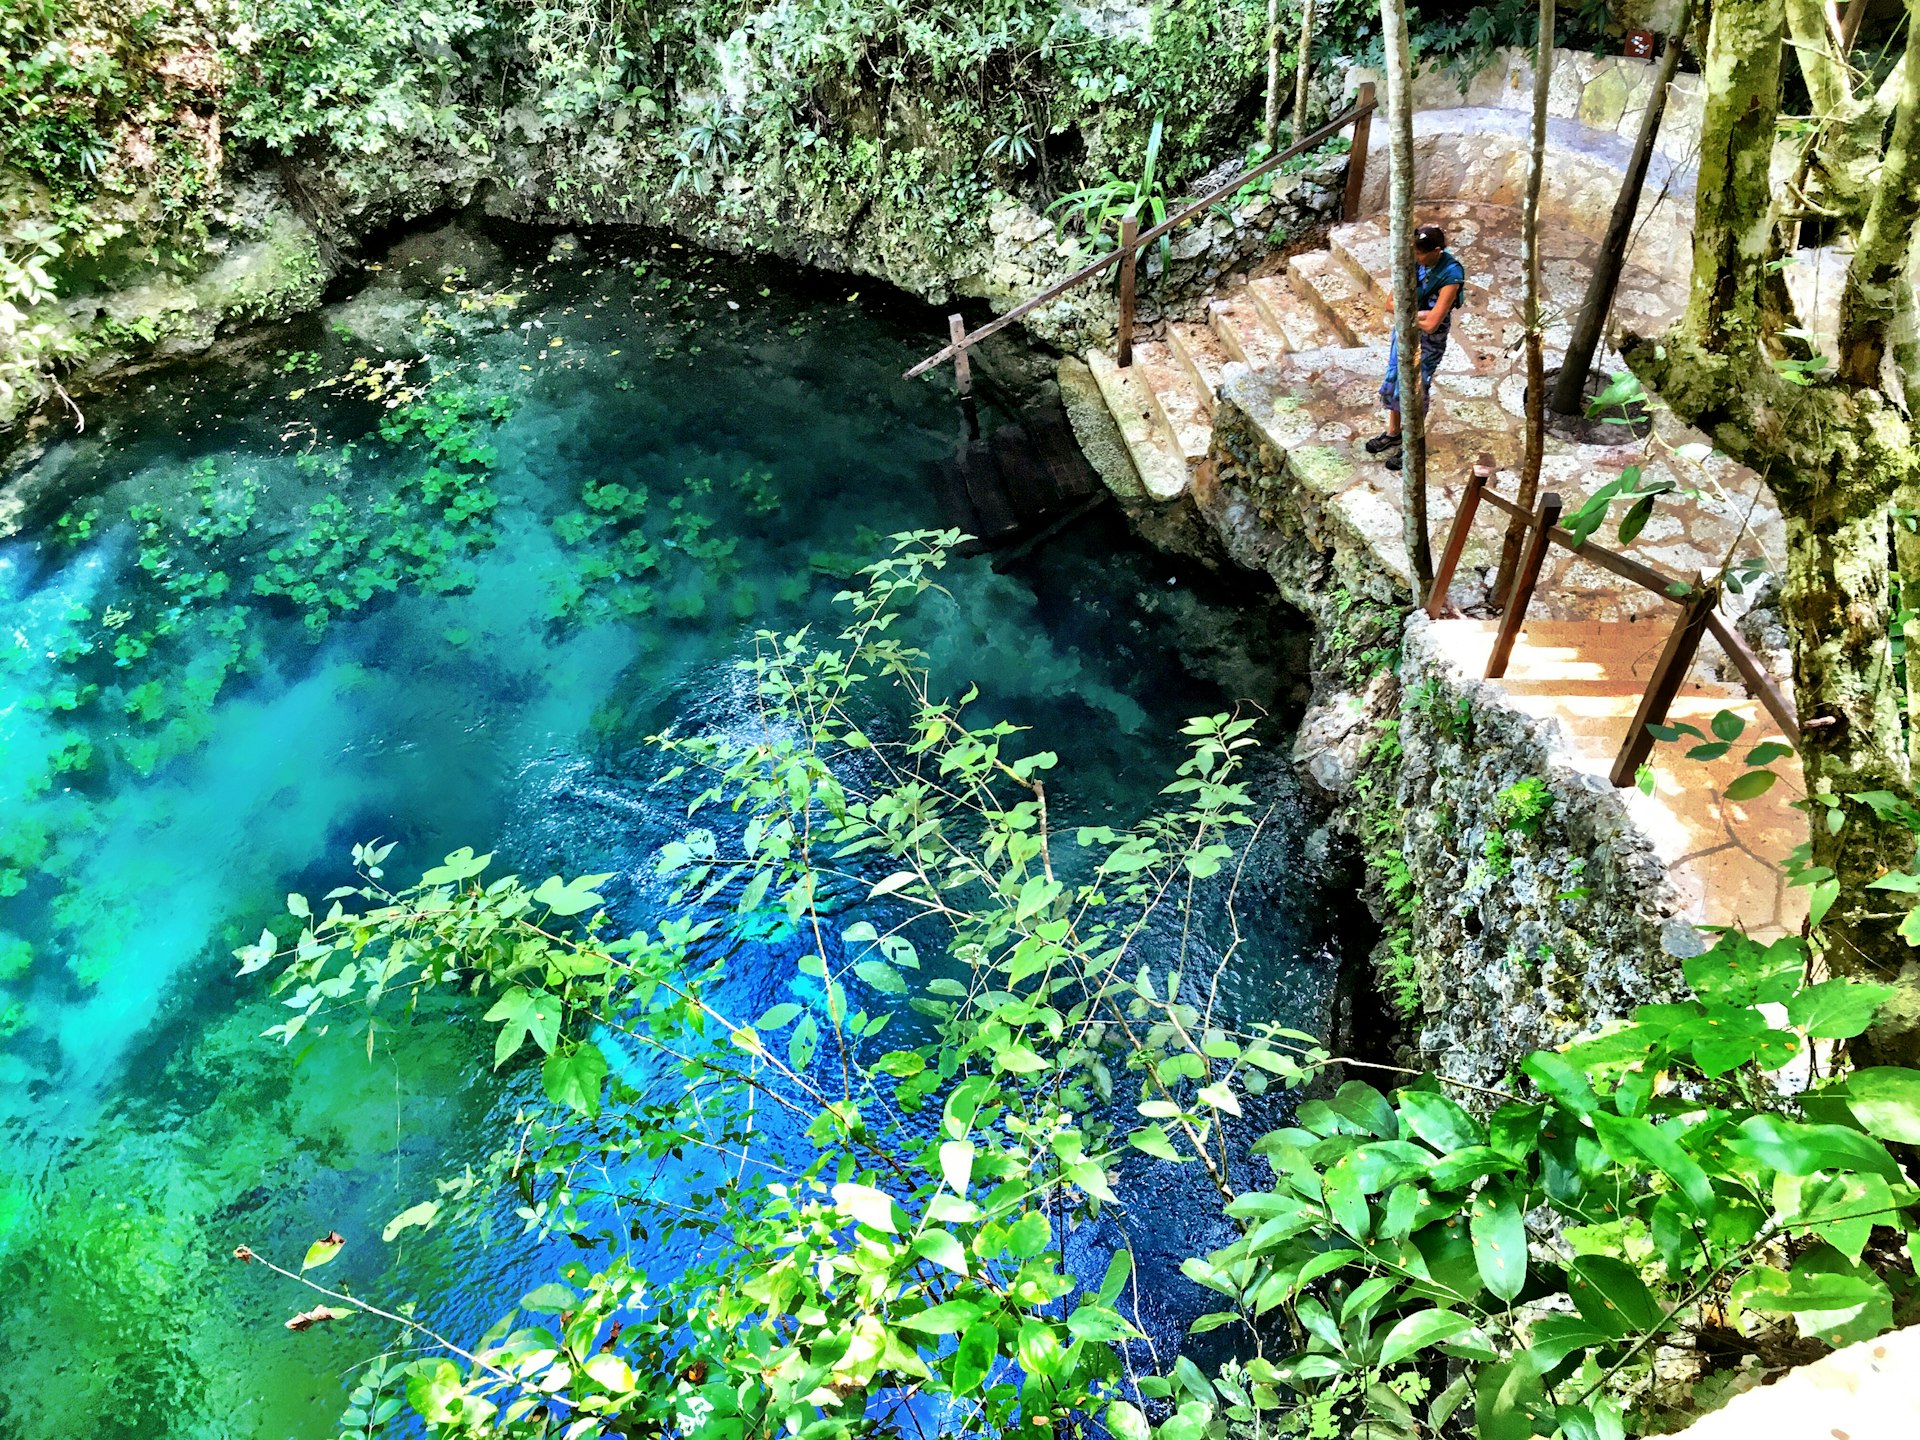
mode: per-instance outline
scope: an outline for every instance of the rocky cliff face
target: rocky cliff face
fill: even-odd
[[[1499,688],[1462,674],[1435,645],[1424,614],[1403,620],[1411,601],[1396,514],[1371,525],[1366,511],[1327,503],[1349,480],[1332,455],[1274,444],[1259,416],[1272,401],[1261,388],[1226,380],[1214,419],[1214,447],[1188,498],[1162,506],[1115,486],[1147,537],[1273,590],[1314,621],[1313,700],[1295,742],[1295,763],[1330,806],[1334,831],[1367,861],[1367,900],[1385,934],[1373,957],[1374,981],[1404,1017],[1410,1060],[1472,1084],[1497,1084],[1519,1060],[1643,1003],[1668,999],[1680,978],[1679,958],[1700,950],[1700,933],[1682,919],[1664,866],[1612,787],[1557,760],[1551,725],[1506,703]],[[1090,406],[1069,365],[1063,366],[1062,389],[1096,463],[1102,458]]]

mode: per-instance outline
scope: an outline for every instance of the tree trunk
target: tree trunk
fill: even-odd
[[[1403,517],[1405,540],[1416,605],[1424,603],[1432,583],[1433,569],[1427,519],[1425,422],[1416,298],[1416,269],[1412,254],[1413,214],[1413,179],[1412,70],[1405,0],[1385,0],[1382,7],[1390,146],[1390,245],[1394,259],[1395,333],[1397,337],[1398,390],[1402,413]]]
[[[1624,262],[1645,181],[1690,18],[1691,0],[1684,0],[1666,44],[1623,182],[1615,203],[1550,402],[1555,413],[1573,416],[1584,414],[1586,386]]]
[[[1310,51],[1314,29],[1316,0],[1304,0],[1300,37],[1296,58],[1295,95],[1292,122],[1294,140],[1307,133],[1307,119],[1310,73]]]
[[[1544,455],[1546,397],[1540,306],[1539,203],[1543,181],[1555,18],[1555,0],[1539,0],[1529,172],[1521,216],[1526,373],[1526,422],[1525,445],[1516,501],[1529,514],[1534,506]],[[1517,522],[1509,523],[1493,593],[1496,604],[1505,606],[1520,559],[1523,529]]]
[[[1896,94],[1894,123],[1879,181],[1858,236],[1841,304],[1839,339],[1839,373],[1843,381],[1864,389],[1878,386],[1889,337],[1911,294],[1911,279],[1906,268],[1920,206],[1920,0],[1909,0],[1909,22],[1903,79]]]
[[[1277,150],[1280,101],[1279,97],[1281,42],[1279,19],[1279,0],[1268,0],[1267,11],[1267,83],[1263,138],[1269,154]]]
[[[1705,350],[1761,361],[1763,290],[1772,247],[1770,162],[1779,106],[1784,8],[1781,0],[1718,0],[1713,9],[1702,78],[1708,102],[1703,120],[1696,191],[1693,272],[1682,330]]]

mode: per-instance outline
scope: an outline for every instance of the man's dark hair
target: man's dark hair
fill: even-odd
[[[1424,252],[1434,252],[1444,250],[1447,242],[1445,232],[1437,225],[1424,225],[1416,228],[1413,238],[1415,248]]]

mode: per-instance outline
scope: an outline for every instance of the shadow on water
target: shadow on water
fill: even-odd
[[[388,1220],[505,1143],[534,1078],[490,1071],[491,1029],[457,996],[429,1004],[411,1023],[303,1037],[287,1050],[259,1037],[286,1012],[229,958],[294,891],[320,896],[347,877],[347,847],[377,836],[396,842],[389,873],[403,879],[467,843],[528,874],[614,871],[608,893],[622,926],[654,925],[664,904],[650,856],[685,824],[683,798],[659,791],[645,737],[674,725],[731,726],[747,712],[738,663],[755,631],[835,623],[828,597],[896,531],[957,526],[998,542],[1040,532],[1043,542],[956,560],[909,622],[939,681],[1063,756],[1051,790],[1062,825],[1132,822],[1179,764],[1184,719],[1249,704],[1268,715],[1257,790],[1273,806],[1244,864],[1245,937],[1221,971],[1221,1010],[1318,1030],[1327,1018],[1343,924],[1307,842],[1314,820],[1282,760],[1306,683],[1305,634],[1270,605],[1143,549],[1094,494],[1039,365],[982,394],[977,439],[945,385],[899,380],[941,329],[925,308],[866,287],[623,236],[589,235],[571,258],[548,260],[549,234],[462,223],[399,238],[363,289],[196,366],[140,375],[90,412],[88,432],[27,456],[9,479],[41,500],[0,553],[0,1136],[14,1157],[0,1188],[0,1432],[10,1439],[331,1436],[343,1377],[387,1339],[359,1320],[291,1335],[282,1322],[307,1299],[228,1258],[239,1242],[287,1258],[332,1228],[349,1238],[329,1277],[371,1297],[413,1298],[443,1329],[474,1336],[553,1263],[536,1248],[483,1247],[459,1227],[380,1235]],[[287,562],[324,588],[438,543],[380,507],[421,480],[416,441],[380,438],[395,385],[429,380],[480,408],[488,543],[313,620],[312,597],[273,578]],[[1194,1176],[1127,1174],[1124,1213],[1071,1238],[1074,1268],[1096,1278],[1116,1243],[1139,1250],[1144,1316],[1164,1353],[1206,1299],[1175,1273],[1179,1255],[1220,1238]],[[770,936],[733,966],[743,1011],[785,990],[794,957]],[[1181,942],[1209,978],[1233,941],[1217,920]]]

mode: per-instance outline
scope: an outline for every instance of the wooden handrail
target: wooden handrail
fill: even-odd
[[[1801,733],[1793,706],[1739,634],[1716,610],[1708,612],[1706,625],[1750,690],[1755,694],[1788,741],[1798,749],[1801,742]]]
[[[1138,233],[1134,241],[1135,252],[1289,160],[1318,146],[1350,125],[1369,118],[1377,108],[1370,82],[1361,86],[1362,99],[1353,108],[1303,138],[1284,151],[1265,160],[1156,225]],[[943,348],[906,371],[905,378],[915,378],[996,333],[1103,271],[1121,259],[1118,248]]]
[[[1482,452],[1452,525],[1441,570],[1426,610],[1435,619],[1445,607],[1445,587],[1463,550],[1478,505],[1485,503],[1522,521],[1529,528],[1528,557],[1532,576],[1538,576],[1538,554],[1549,541],[1682,607],[1682,612],[1615,763],[1611,779],[1617,787],[1631,784],[1639,765],[1646,759],[1651,741],[1645,725],[1662,723],[1704,632],[1714,637],[1748,688],[1791,744],[1798,749],[1802,736],[1793,705],[1750,648],[1718,611],[1719,587],[1698,577],[1686,582],[1608,548],[1574,538],[1542,504],[1540,513],[1531,512],[1491,489],[1486,477],[1492,471],[1492,457]],[[1488,665],[1487,678],[1499,678],[1520,629],[1533,587],[1530,576],[1516,591],[1503,618]]]
[[[1684,599],[1684,594],[1674,594],[1675,586],[1684,586],[1684,582],[1620,553],[1587,541],[1578,541],[1565,527],[1555,526],[1549,533],[1550,539],[1585,560],[1673,601]],[[1529,524],[1533,515],[1513,501],[1489,489],[1482,496],[1483,501]]]

